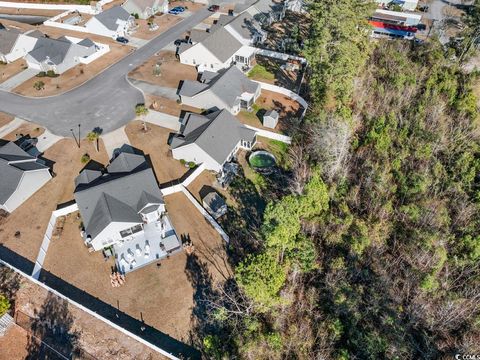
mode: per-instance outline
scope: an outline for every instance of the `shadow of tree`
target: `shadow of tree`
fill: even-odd
[[[30,326],[31,331],[36,338],[30,337],[27,347],[28,353],[26,360],[35,360],[43,358],[50,358],[46,354],[47,349],[40,341],[46,344],[68,358],[79,352],[78,347],[79,332],[73,328],[74,319],[69,310],[67,301],[56,296],[56,295],[49,293],[40,310],[34,312],[34,317],[31,321]]]
[[[21,276],[16,273],[12,270],[0,264],[0,293],[6,296],[10,302],[12,312],[15,308],[15,304],[16,294],[20,287]]]

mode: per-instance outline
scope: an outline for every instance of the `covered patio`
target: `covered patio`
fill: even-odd
[[[123,241],[113,245],[116,262],[117,267],[121,273],[125,274],[131,272],[149,264],[167,257],[171,254],[181,250],[182,246],[168,216],[165,215],[156,222],[148,223],[143,225],[143,231],[132,235],[128,237]]]

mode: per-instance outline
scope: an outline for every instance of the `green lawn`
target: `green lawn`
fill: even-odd
[[[273,81],[275,79],[275,75],[267,70],[263,65],[257,64],[252,69],[248,74],[248,77],[251,78],[259,80],[262,79]]]

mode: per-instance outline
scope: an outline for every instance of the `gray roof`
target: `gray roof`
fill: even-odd
[[[238,14],[244,11],[250,7],[259,0],[244,0],[242,1],[238,1],[234,8],[234,13]]]
[[[39,163],[35,157],[33,157],[24,151],[17,145],[13,142],[9,142],[0,148],[0,204],[4,204],[16,190],[20,181],[21,181],[24,172],[46,169],[49,168]]]
[[[279,113],[275,110],[269,110],[271,111],[267,111],[264,115],[264,117],[270,117],[274,119],[278,119],[279,117]]]
[[[200,43],[204,46],[216,57],[221,61],[224,62],[233,56],[238,50],[242,48],[242,44],[232,35],[226,30],[222,27],[212,33],[205,39]]]
[[[247,12],[244,12],[239,15],[235,17],[224,15],[220,15],[220,16],[216,24],[212,27],[212,31],[216,30],[227,25],[231,26],[239,35],[246,39],[250,39],[257,33],[262,32],[261,25],[252,15]]]
[[[48,59],[56,65],[61,64],[64,60],[69,50],[72,45],[72,43],[66,39],[39,38],[36,43],[34,47],[28,54],[40,63]]]
[[[212,113],[205,116],[191,113],[187,114],[185,118],[185,122],[180,131],[172,140],[171,147],[177,148],[194,143],[201,148],[220,164],[224,163],[239,141],[244,140],[253,142],[255,135],[255,131],[248,129],[235,118],[229,111],[224,109]]]
[[[225,201],[217,192],[213,191],[209,193],[202,199],[202,202],[208,206],[213,212],[216,212],[223,207],[227,205]]]
[[[200,42],[207,38],[210,34],[210,33],[205,30],[193,29],[192,29],[189,34],[189,40],[193,42],[194,43]]]
[[[256,93],[261,85],[249,79],[235,66],[231,66],[231,67],[212,80],[207,84],[194,81],[184,81],[183,85],[179,92],[180,95],[191,97],[205,91],[210,91],[214,94],[230,107],[231,107],[237,104],[241,95],[246,92],[252,94]]]
[[[25,33],[25,35],[28,35],[30,37],[36,38],[38,38],[36,39],[45,37],[45,34],[38,30],[31,30]]]
[[[107,28],[115,32],[118,28],[117,20],[119,19],[125,21],[129,19],[130,15],[123,7],[119,6],[115,6],[107,10],[103,11],[94,17],[100,22]]]
[[[200,82],[204,83],[208,83],[212,80],[219,76],[219,74],[220,73],[216,72],[206,70],[201,74],[200,81]]]
[[[87,38],[84,39],[77,43],[77,44],[82,46],[87,47],[95,46],[95,44],[91,39]]]
[[[142,223],[139,211],[150,203],[163,203],[163,197],[157,183],[153,172],[146,162],[144,156],[129,154],[135,157],[122,156],[123,152],[107,167],[107,171],[99,177],[94,177],[91,182],[87,183],[75,180],[78,185],[74,194],[87,234],[94,238],[112,222]],[[136,156],[144,160],[141,165],[136,166]],[[128,172],[118,170],[133,169]]]
[[[194,46],[195,45],[193,45],[189,43],[183,43],[185,42],[181,43],[179,47],[178,48],[178,54],[180,54]]]
[[[15,29],[10,29],[6,30],[2,30],[0,33],[0,53],[3,54],[8,54],[10,53],[18,38],[20,34],[21,34],[19,30]]]
[[[141,166],[145,164],[145,157],[141,155],[134,154],[125,152],[121,152],[108,166],[107,169],[110,174],[114,173],[131,172]]]

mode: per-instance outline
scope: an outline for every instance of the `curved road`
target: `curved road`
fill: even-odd
[[[144,102],[143,94],[129,83],[126,77],[129,72],[146,61],[157,52],[173,41],[181,37],[185,32],[212,14],[203,8],[158,36],[144,46],[127,56],[84,84],[61,95],[41,98],[31,98],[25,97],[0,90],[0,110],[23,119],[37,123],[49,129],[52,133],[62,136],[69,136],[71,128],[76,129],[80,123],[83,131],[90,131],[97,127],[101,128],[104,135],[126,124],[135,117],[134,109],[136,104]]]

